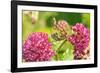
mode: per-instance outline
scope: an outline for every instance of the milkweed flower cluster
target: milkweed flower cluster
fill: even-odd
[[[55,28],[56,29],[61,32],[62,35],[67,35],[67,33],[69,26],[67,22],[63,20],[60,20],[56,23]]]
[[[58,21],[58,23],[56,25],[56,29],[60,30],[61,31],[65,31],[68,24],[66,21],[62,20]]]
[[[51,57],[54,56],[54,51],[52,49],[52,45],[48,40],[48,34],[47,33],[39,32],[35,32],[29,35],[29,36],[25,41],[23,45],[22,53],[22,57],[25,62],[41,61],[47,61],[51,60]]]
[[[89,31],[83,24],[79,23],[78,23],[74,26],[72,26],[72,30],[76,33],[74,34],[73,35],[69,37],[69,41],[74,45],[74,59],[82,59],[85,54],[85,52],[84,52],[87,47],[88,47],[90,39],[89,35]]]

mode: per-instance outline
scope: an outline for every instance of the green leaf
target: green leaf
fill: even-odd
[[[73,60],[73,46],[70,42],[66,41],[63,45],[58,52],[59,58],[61,60]]]

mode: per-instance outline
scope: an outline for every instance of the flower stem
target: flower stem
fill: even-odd
[[[66,41],[65,39],[58,48],[56,52],[58,52],[64,44]]]
[[[58,48],[56,52],[57,53],[59,51],[66,41],[65,39]],[[59,59],[59,58],[58,54],[55,54],[57,62]]]

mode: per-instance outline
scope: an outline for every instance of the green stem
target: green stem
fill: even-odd
[[[58,48],[56,52],[57,53],[59,51],[66,41],[65,39]],[[59,57],[56,53],[56,55],[55,55],[58,62],[59,58]]]
[[[66,41],[65,39],[58,48],[56,52],[58,52],[64,44]]]

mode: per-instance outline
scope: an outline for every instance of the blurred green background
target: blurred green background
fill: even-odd
[[[22,36],[23,42],[26,38],[27,40],[28,35],[32,32],[44,32],[48,33],[50,40],[53,44],[53,50],[54,50],[56,51],[59,46],[63,41],[64,40],[60,41],[56,41],[51,38],[50,34],[54,33],[55,31],[52,30],[53,24],[53,19],[54,17],[57,21],[62,20],[64,20],[68,22],[71,26],[76,24],[77,23],[82,23],[88,28],[90,28],[90,14],[88,13],[78,13],[72,12],[74,13],[69,12],[71,13],[67,12],[55,12],[39,11],[22,11],[22,16],[23,20],[22,23],[23,21],[22,26],[23,26],[22,29]],[[73,44],[72,46],[70,42],[66,42],[61,48],[63,48],[56,54],[59,56],[59,60],[72,60],[73,58]],[[56,60],[55,56],[54,58],[53,56],[52,60]],[[69,46],[66,46],[67,45]]]

